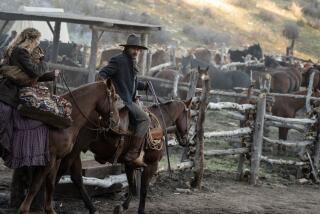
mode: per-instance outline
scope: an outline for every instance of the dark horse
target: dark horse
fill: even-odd
[[[187,80],[189,75],[187,72],[188,68],[194,69],[201,68],[208,68],[208,71],[210,79],[210,84],[212,89],[228,90],[232,90],[235,87],[241,87],[246,88],[250,86],[250,76],[246,73],[242,71],[231,71],[225,72],[220,70],[216,67],[210,63],[210,64],[194,58],[192,56],[188,56],[188,57],[182,59],[182,70],[186,77],[185,79]]]
[[[112,132],[110,132],[103,134],[97,132],[91,124],[87,124],[80,132],[76,143],[72,151],[69,155],[62,159],[57,178],[57,183],[61,176],[70,168],[71,178],[73,182],[79,189],[87,208],[90,208],[90,213],[94,213],[95,209],[87,193],[83,184],[81,171],[82,167],[80,157],[81,150],[90,150],[95,154],[95,158],[98,162],[103,163],[108,162],[113,163],[115,154],[117,150],[121,136]],[[176,134],[180,145],[186,146],[188,142],[188,131],[190,114],[189,111],[191,100],[186,102],[180,101],[171,101],[160,104],[160,107],[155,105],[148,107],[148,111],[154,114],[158,119],[161,125],[162,129],[174,125],[176,126]],[[151,149],[148,145],[145,149],[144,161],[148,166],[143,169],[141,181],[139,213],[144,213],[145,207],[145,201],[150,180],[157,170],[158,163],[162,157],[164,146],[157,150]],[[134,183],[133,178],[134,170],[130,165],[125,165],[125,169],[129,186],[128,195],[122,206],[116,206],[114,213],[120,213],[124,208],[124,210],[128,209],[134,190]],[[119,163],[124,163],[124,156],[128,149],[130,142],[130,136],[124,136],[125,141],[124,146],[118,160]],[[94,114],[90,116],[93,121],[97,121],[98,117]],[[164,118],[164,123],[162,122],[161,115],[161,111]],[[153,127],[156,124],[152,124]]]
[[[56,174],[60,163],[60,159],[64,157],[71,152],[77,136],[80,130],[87,122],[88,117],[94,112],[97,112],[111,124],[119,122],[119,114],[116,105],[117,97],[113,86],[111,80],[106,80],[108,81],[94,83],[85,85],[75,90],[71,93],[68,93],[62,96],[73,104],[72,115],[71,115],[73,122],[69,128],[63,130],[51,129],[49,131],[49,144],[50,158],[48,166],[35,167],[32,176],[31,185],[24,200],[20,206],[17,214],[25,214],[29,213],[30,206],[33,200],[43,183],[46,185],[46,194],[44,208],[46,214],[56,214],[52,206],[52,199],[55,186]]]
[[[244,58],[248,55],[250,55],[254,58],[258,59],[259,60],[263,58],[263,54],[262,49],[260,45],[261,44],[254,44],[243,50],[229,50],[228,53],[229,53],[231,62],[244,62]]]

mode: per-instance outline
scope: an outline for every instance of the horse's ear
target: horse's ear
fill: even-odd
[[[207,66],[206,71],[209,71],[209,66]]]
[[[187,108],[190,108],[192,100],[192,98],[189,99],[184,101],[183,101]]]

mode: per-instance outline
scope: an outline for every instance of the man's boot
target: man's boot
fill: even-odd
[[[140,155],[143,143],[145,140],[145,138],[143,137],[132,136],[129,149],[125,156],[125,160],[126,162],[131,164],[132,166],[137,168],[141,167],[145,167],[148,165],[144,163],[143,159],[143,155]]]

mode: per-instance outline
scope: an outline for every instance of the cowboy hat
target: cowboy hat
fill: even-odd
[[[148,48],[144,46],[141,45],[140,37],[139,37],[134,34],[130,34],[132,35],[129,35],[127,39],[127,43],[126,44],[122,44],[119,46],[128,47],[136,47],[140,49],[147,50]]]

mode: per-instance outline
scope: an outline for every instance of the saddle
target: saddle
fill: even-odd
[[[112,128],[112,131],[119,135],[125,135],[129,136],[133,134],[133,127],[130,127],[129,113],[126,107],[124,105],[119,111],[119,117],[120,121],[118,126]],[[161,140],[163,137],[163,130],[161,127],[160,123],[155,115],[148,110],[147,108],[143,108],[144,110],[149,116],[151,122],[151,126],[149,127],[148,136],[154,140]]]

